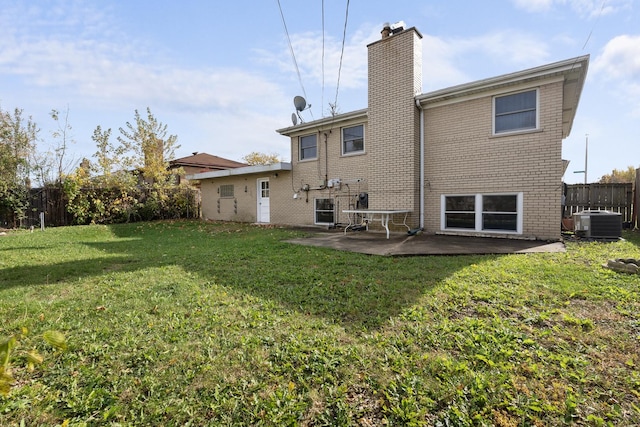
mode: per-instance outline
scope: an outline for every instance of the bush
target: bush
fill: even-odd
[[[74,224],[109,223],[119,223],[165,219],[194,218],[199,211],[197,203],[196,190],[185,185],[162,185],[142,186],[134,184],[135,177],[125,174],[93,180],[89,180],[80,175],[76,174],[67,178],[64,183],[64,189],[68,200],[67,209],[74,217]]]

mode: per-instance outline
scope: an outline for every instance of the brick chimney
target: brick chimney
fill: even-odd
[[[374,209],[409,209],[413,211],[410,224],[417,223],[419,212],[419,111],[415,103],[415,96],[422,92],[422,35],[414,28],[403,29],[385,24],[381,39],[368,45],[368,103],[367,152],[370,157],[371,170],[368,188],[369,194],[369,208]]]

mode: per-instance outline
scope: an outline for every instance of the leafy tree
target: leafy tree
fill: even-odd
[[[65,177],[64,188],[68,200],[67,209],[74,217],[74,221],[79,224],[94,223],[109,223],[185,217],[197,213],[197,202],[193,189],[176,186],[173,177],[182,170],[168,170],[168,161],[173,158],[177,139],[175,135],[167,136],[167,126],[159,122],[147,107],[147,117],[143,118],[136,109],[134,123],[126,123],[126,128],[119,128],[121,135],[117,138],[118,144],[114,144],[110,141],[111,129],[104,130],[97,125],[92,137],[98,149],[93,156],[97,163],[92,163],[85,159],[74,173]],[[145,182],[139,182],[136,173],[131,172],[132,167],[143,174]],[[92,172],[97,172],[97,176],[91,176]]]
[[[104,176],[108,176],[112,173],[115,166],[119,163],[120,151],[116,149],[110,141],[111,132],[112,132],[110,128],[105,131],[104,132],[99,124],[94,131],[92,137],[93,140],[96,144],[98,151],[92,156],[97,159],[97,165],[98,173]]]
[[[609,174],[605,174],[600,178],[599,183],[631,183],[635,182],[635,166],[628,166],[626,170],[621,170],[615,169]]]
[[[164,183],[170,181],[175,172],[168,169],[168,162],[174,158],[176,149],[180,147],[177,143],[177,135],[167,136],[167,126],[158,121],[151,112],[150,108],[147,108],[147,116],[146,120],[135,110],[135,123],[126,122],[126,129],[119,128],[121,135],[117,138],[121,145],[122,151],[131,154],[123,160],[126,166],[141,170],[145,180],[150,183]]]
[[[122,159],[125,153],[123,145],[115,146],[110,140],[112,129],[102,130],[101,126],[97,126],[92,136],[93,141],[95,142],[98,150],[93,155],[97,162],[97,164],[90,162],[89,172],[97,172],[98,176],[92,180],[99,186],[113,188],[119,188],[128,191],[136,185],[136,181],[135,176],[128,172]]]
[[[31,117],[24,119],[23,110],[16,108],[13,114],[0,110],[0,212],[11,217],[14,227],[17,219],[24,217],[28,204],[28,190],[30,186],[29,173],[29,156],[34,152],[37,135],[39,131]]]
[[[36,126],[31,117],[25,119],[22,115],[24,110],[16,108],[13,114],[0,110],[0,191],[4,190],[8,187],[14,185],[23,185],[28,183],[29,171],[29,155],[35,150],[35,143],[39,130]]]
[[[273,153],[269,154],[257,152],[252,152],[241,158],[249,165],[268,165],[280,162],[281,160],[278,154]]]

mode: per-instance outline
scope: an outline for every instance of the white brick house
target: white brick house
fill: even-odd
[[[340,225],[349,222],[343,211],[367,203],[370,209],[406,209],[411,211],[407,222],[413,228],[422,227],[426,233],[443,233],[533,239],[556,240],[560,238],[562,177],[564,170],[561,156],[562,140],[569,135],[588,68],[589,56],[583,56],[530,69],[422,94],[422,36],[414,27],[389,35],[383,29],[383,38],[368,45],[368,108],[277,130],[291,141],[291,162],[267,166],[254,166],[198,174],[190,177],[201,180],[204,219],[273,223],[287,225]]]

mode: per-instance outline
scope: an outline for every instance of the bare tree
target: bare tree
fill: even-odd
[[[52,132],[52,136],[54,141],[53,147],[53,151],[55,162],[56,173],[55,182],[59,184],[63,181],[65,174],[69,173],[73,170],[74,164],[73,157],[69,158],[68,153],[69,144],[75,143],[72,133],[72,128],[69,122],[69,107],[67,106],[66,110],[61,114],[58,110],[52,109],[50,113],[51,118],[56,122],[57,129]]]

